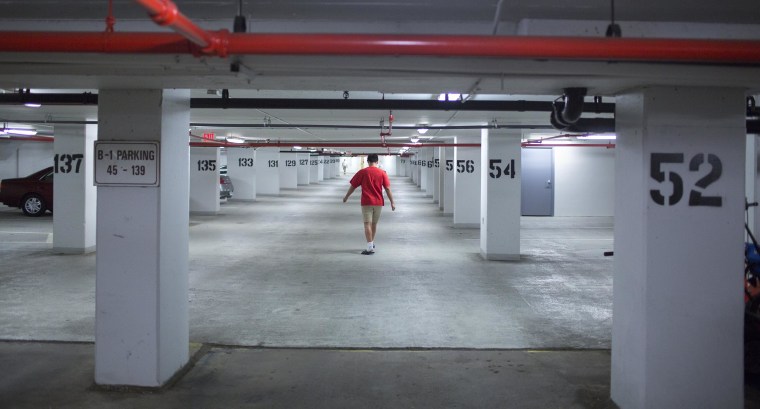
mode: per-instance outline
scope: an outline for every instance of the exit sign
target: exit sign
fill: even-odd
[[[206,140],[214,140],[215,138],[215,134],[213,133],[203,133],[203,139]]]

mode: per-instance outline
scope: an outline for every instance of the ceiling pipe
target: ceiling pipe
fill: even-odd
[[[546,144],[542,143],[537,143],[525,142],[521,143],[521,147],[527,148],[538,147],[576,147],[599,148],[603,147],[606,148],[615,148],[616,144],[594,144],[572,143],[567,144],[551,143]]]
[[[194,109],[315,109],[338,110],[397,110],[480,111],[529,112],[547,112],[552,110],[552,102],[519,100],[513,101],[479,101],[475,100],[463,101],[416,100],[400,99],[323,99],[301,98],[297,99],[283,98],[190,98],[190,106]],[[34,102],[50,105],[98,105],[98,94],[86,93],[10,93],[0,94],[0,105],[22,105],[29,102]],[[614,113],[615,103],[594,104],[596,113]]]
[[[226,45],[224,51],[215,54],[265,55],[406,56],[472,57],[491,57],[521,59],[679,63],[734,65],[760,65],[760,40],[653,39],[574,37],[493,36],[333,34],[273,34],[231,33],[219,46]],[[0,52],[47,52],[125,54],[194,54],[208,51],[177,34],[165,33],[118,32],[110,33],[86,32],[39,32],[5,31],[0,33]]]
[[[195,147],[217,147],[240,148],[291,147],[299,146],[305,148],[392,148],[400,148],[404,147],[415,148],[438,147],[480,147],[480,143],[379,143],[343,142],[318,142],[300,141],[286,142],[282,141],[270,142],[260,142],[234,143],[215,141],[207,142],[190,142],[190,146]]]
[[[550,122],[557,130],[566,130],[575,124],[580,118],[583,112],[584,102],[584,98],[587,92],[586,88],[566,88],[562,97],[562,102],[555,100],[552,104],[552,110],[550,114]]]
[[[227,30],[222,30],[218,32],[213,32],[207,31],[201,28],[179,11],[176,5],[170,0],[134,0],[144,7],[153,21],[159,25],[168,27],[181,35],[185,38],[201,48],[202,54],[212,54],[223,58],[227,56],[227,44],[226,39],[228,32]]]

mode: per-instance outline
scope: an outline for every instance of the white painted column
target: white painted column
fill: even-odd
[[[454,147],[448,148],[449,147],[443,149],[444,154],[441,163],[443,170],[443,183],[444,187],[443,192],[442,209],[444,215],[453,216],[454,210],[454,200],[455,196],[454,181],[455,170],[454,165]]]
[[[431,179],[431,185],[433,189],[432,195],[434,203],[440,203],[441,189],[441,177],[440,154],[440,147],[436,147],[432,148],[433,156],[433,165],[432,171],[433,175]]]
[[[317,180],[320,182],[324,181],[324,177],[325,161],[326,158],[323,156],[318,156],[317,158],[318,162],[317,167]]]
[[[189,222],[189,147],[187,133],[190,117],[190,90],[100,90],[99,95],[99,140],[160,141],[160,187],[98,187],[95,329],[95,380],[96,384],[145,386],[154,387],[162,385],[188,362],[189,348],[188,294]]]
[[[635,91],[616,97],[616,124],[617,128],[613,331],[611,397],[622,408],[743,408],[743,229],[745,122],[745,98],[742,89],[654,87]]]
[[[93,184],[93,144],[97,136],[97,125],[55,125],[54,155],[57,159],[57,169],[54,175],[53,194],[53,249],[56,253],[71,254],[86,254],[96,250],[96,220],[97,190]]]
[[[298,184],[298,154],[289,152],[280,152],[280,187],[284,189],[296,189]]]
[[[281,165],[279,148],[258,148],[256,155],[256,183],[257,195],[280,195],[280,173],[279,168]]]
[[[310,158],[310,183],[314,184],[319,183],[319,156],[315,155],[311,155]]]
[[[413,171],[414,177],[415,178],[413,178],[416,185],[421,188],[421,176],[422,162],[420,153],[419,152],[414,155]]]
[[[409,175],[413,184],[417,184],[417,177],[416,173],[417,165],[417,156],[418,155],[414,154],[409,157],[409,165],[408,167]]]
[[[429,177],[430,173],[428,169],[428,165],[430,160],[428,147],[420,150],[419,158],[420,176],[420,182],[419,184],[420,188],[423,192],[425,197],[431,196],[428,192]]]
[[[256,201],[256,162],[255,149],[251,148],[227,148],[227,173],[231,180],[234,188],[233,196],[233,200],[246,201]]]
[[[297,156],[298,161],[297,176],[297,185],[309,185],[309,175],[310,171],[309,160],[309,153],[298,153]]]
[[[454,190],[455,192],[454,203],[453,226],[457,228],[477,228],[481,225],[480,212],[480,179],[481,167],[480,148],[474,147],[457,147],[453,149],[455,157],[453,161],[454,181]],[[480,143],[480,137],[455,137],[456,143]]]
[[[220,209],[220,155],[219,148],[213,147],[192,147],[190,150],[190,211],[192,214],[207,215],[217,215]]]
[[[486,129],[481,129],[481,207],[480,248],[482,257],[488,260],[519,260],[520,256],[521,176],[518,172],[520,168],[521,140],[521,131],[490,131]]]

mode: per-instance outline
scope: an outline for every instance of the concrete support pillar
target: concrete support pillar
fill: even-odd
[[[191,147],[190,152],[190,212],[194,214],[207,215],[217,215],[220,209],[220,168],[220,155],[219,148],[213,147]]]
[[[431,148],[433,153],[433,166],[432,171],[431,185],[433,189],[432,195],[434,203],[440,203],[441,191],[441,177],[440,154],[440,148],[436,147],[435,148]]]
[[[311,155],[310,158],[310,183],[315,184],[315,183],[319,183],[319,156],[315,155]]]
[[[409,175],[413,184],[417,184],[417,176],[416,172],[417,166],[417,156],[418,155],[414,154],[409,157],[409,163],[408,167]]]
[[[298,161],[297,174],[297,185],[309,185],[309,175],[310,171],[309,162],[309,153],[298,153],[297,156]]]
[[[58,253],[69,254],[86,254],[96,250],[96,220],[97,190],[93,184],[93,144],[97,136],[97,125],[55,125],[54,153],[56,170],[54,175],[53,194],[53,250]]]
[[[256,150],[252,148],[231,148],[227,150],[228,165],[227,163],[228,174],[233,184],[234,188],[233,199],[243,201],[256,201]]]
[[[189,220],[189,150],[187,135],[190,117],[190,90],[100,90],[99,95],[99,141],[158,141],[160,145],[159,187],[98,187],[97,224],[95,362],[95,382],[99,384],[155,387],[162,385],[187,363],[189,352],[188,296]]]
[[[520,175],[517,170],[520,169],[521,135],[520,130],[511,132],[505,131],[499,132],[482,129],[481,135],[481,203],[480,249],[482,257],[489,260],[519,260],[520,254],[521,185],[520,180]]]
[[[280,187],[284,189],[296,189],[298,184],[298,153],[282,152],[280,155]]]
[[[481,225],[480,214],[480,191],[481,185],[480,181],[481,167],[480,148],[474,147],[455,147],[454,152],[453,168],[454,176],[454,189],[455,193],[454,202],[453,226],[457,228],[477,228]],[[456,137],[456,143],[480,143],[480,137]]]
[[[617,128],[613,331],[611,397],[622,408],[743,408],[743,402],[743,259],[743,229],[745,122],[745,94],[739,89],[655,87],[632,91],[616,98],[616,124]]]
[[[280,190],[280,153],[277,148],[258,148],[256,155],[256,181],[257,195],[280,195]]]
[[[424,193],[425,197],[433,196],[428,193],[430,172],[429,171],[430,153],[428,147],[420,150],[419,158],[420,178],[420,188]]]
[[[443,170],[443,192],[442,209],[444,215],[453,216],[454,208],[454,200],[455,196],[454,181],[455,170],[454,165],[454,147],[450,148],[443,148],[444,153],[441,162]]]
[[[325,165],[325,159],[327,159],[323,156],[318,156],[317,159],[317,180],[320,182],[324,181]]]

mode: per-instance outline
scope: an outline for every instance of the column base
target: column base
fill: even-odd
[[[470,228],[475,229],[479,229],[481,224],[477,223],[454,223],[452,226],[455,228],[460,228],[465,229],[465,228],[469,229]]]
[[[190,215],[199,216],[214,216],[218,215],[219,212],[213,211],[192,211],[191,210]]]
[[[67,254],[76,255],[87,254],[92,253],[96,251],[96,247],[94,244],[93,246],[83,247],[85,248],[79,247],[53,247],[53,252],[60,254]]]
[[[445,212],[441,214],[443,215],[441,216],[448,216],[452,217],[453,216],[453,212]],[[442,208],[441,210],[443,210]]]
[[[497,261],[520,261],[520,254],[502,254],[486,253],[481,250],[481,255],[484,259],[488,260]]]

